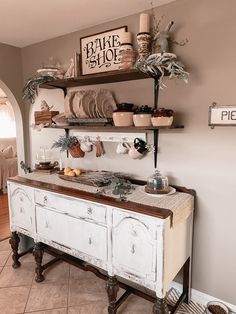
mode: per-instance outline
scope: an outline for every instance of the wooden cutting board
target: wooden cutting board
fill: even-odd
[[[35,124],[38,125],[42,123],[43,124],[52,123],[52,117],[54,117],[54,116],[59,114],[59,111],[35,111],[34,114],[35,120]]]
[[[109,184],[109,182],[105,183],[94,179],[95,180],[90,180],[85,176],[81,175],[77,177],[72,177],[67,175],[61,174],[59,174],[59,178],[63,179],[64,180],[79,183],[92,186],[97,187],[105,186]]]

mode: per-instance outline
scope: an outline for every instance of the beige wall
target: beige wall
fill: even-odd
[[[21,98],[22,82],[22,66],[21,53],[21,49],[8,45],[0,43],[0,80],[2,80],[9,88],[12,92],[19,103],[21,106],[22,102]]]
[[[174,31],[176,40],[189,39],[189,44],[184,47],[174,47],[174,50],[188,67],[191,74],[189,85],[175,81],[167,82],[168,88],[160,92],[159,105],[173,108],[177,113],[179,122],[185,124],[185,130],[161,132],[159,144],[160,150],[158,158],[158,168],[170,177],[172,183],[183,185],[196,190],[198,197],[195,224],[193,272],[193,288],[236,305],[235,285],[236,279],[235,265],[236,261],[236,243],[235,230],[236,213],[235,206],[236,184],[236,155],[235,136],[236,128],[230,127],[211,129],[207,126],[209,105],[214,101],[220,104],[235,104],[235,77],[236,21],[235,17],[236,5],[235,0],[178,0],[170,4],[160,7],[157,11],[158,16],[165,15],[165,23],[173,19],[175,23]],[[123,25],[128,25],[130,31],[137,33],[138,27],[138,14],[128,18],[122,19],[96,27],[27,47],[22,50],[23,64],[23,74],[25,79],[32,75],[49,57],[53,56],[66,63],[73,54],[75,50],[79,51],[79,37]],[[151,155],[140,161],[130,161],[127,156],[117,156],[114,151],[116,145],[106,145],[107,154],[99,160],[92,154],[82,160],[68,159],[68,164],[83,166],[87,168],[120,170],[135,174],[144,179],[154,171],[153,162]],[[148,80],[133,82],[106,85],[116,94],[117,101],[132,101],[136,104],[152,104],[152,82]],[[49,145],[63,132],[55,130],[44,130],[40,132],[29,130],[29,157],[34,160],[36,152],[43,143]],[[42,90],[35,105],[30,107],[29,119],[32,120],[33,110],[39,108],[40,100],[45,99],[56,108],[63,110],[63,93],[57,90],[51,91]]]

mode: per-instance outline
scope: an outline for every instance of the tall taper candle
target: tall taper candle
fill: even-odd
[[[150,19],[149,14],[143,13],[141,13],[140,16],[140,25],[139,32],[141,33],[146,32],[144,33],[149,33],[150,31]]]

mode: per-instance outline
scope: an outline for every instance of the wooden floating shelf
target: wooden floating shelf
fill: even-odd
[[[78,130],[78,129],[91,131],[95,131],[97,130],[107,132],[127,132],[154,131],[159,130],[178,129],[183,129],[184,125],[163,126],[157,127],[137,127],[133,126],[127,127],[118,127],[109,125],[103,126],[91,126],[86,125],[82,126],[49,126],[44,128],[59,129],[65,129],[70,130],[74,129]]]
[[[64,89],[71,87],[90,85],[119,82],[126,81],[144,79],[150,78],[149,76],[137,70],[131,69],[133,70],[126,71],[128,70],[120,70],[101,73],[96,74],[82,75],[76,78],[62,79],[60,79],[48,82],[40,85],[40,88],[51,89],[59,88]]]

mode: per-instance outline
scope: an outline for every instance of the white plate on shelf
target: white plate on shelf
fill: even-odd
[[[97,92],[96,97],[96,102],[98,111],[101,117],[106,118],[112,118],[113,112],[116,108],[116,103],[111,92],[109,90],[103,89],[101,89]]]
[[[151,197],[156,197],[158,198],[168,196],[174,194],[176,191],[176,189],[170,186],[169,187],[170,189],[168,193],[164,194],[154,194],[148,193],[145,191],[145,187],[146,186],[142,187],[141,191],[145,193],[147,195]]]
[[[95,105],[96,107],[95,100],[95,91],[91,90],[88,90],[84,92],[82,99],[82,108],[86,116],[86,118],[92,118],[91,108],[92,110]]]

